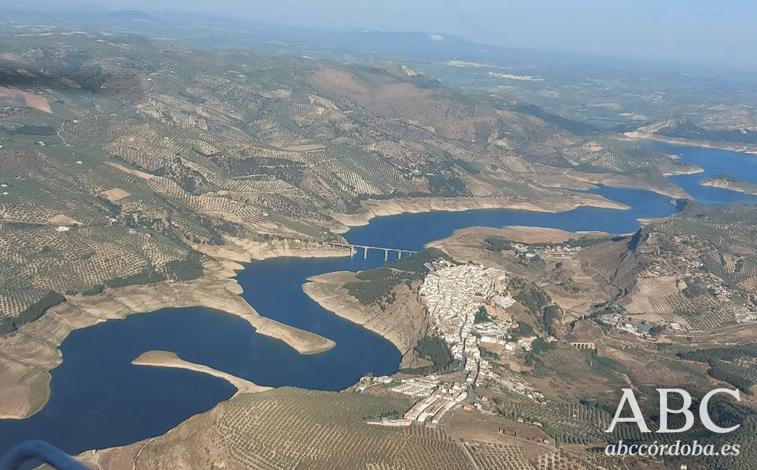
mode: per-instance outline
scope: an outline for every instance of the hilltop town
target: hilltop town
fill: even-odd
[[[754,245],[750,243],[754,208],[710,209],[691,203],[680,215],[647,223],[637,234],[616,238],[600,233],[572,233],[549,229],[519,227],[463,229],[447,239],[433,243],[420,280],[412,283],[419,302],[409,303],[405,292],[380,308],[392,316],[397,304],[422,310],[406,312],[427,318],[413,352],[418,358],[394,377],[365,377],[353,390],[360,393],[400,393],[414,402],[401,416],[377,419],[370,422],[395,428],[419,424],[453,431],[462,412],[478,414],[482,420],[503,420],[542,431],[544,437],[537,439],[542,445],[575,444],[588,452],[613,438],[642,439],[635,428],[619,428],[612,437],[604,434],[618,389],[630,382],[639,387],[686,382],[689,388],[703,393],[717,384],[739,388],[750,397],[738,412],[741,423],[753,423],[755,402],[750,398],[757,381],[753,369],[757,320],[753,277]],[[354,303],[326,304],[341,316]],[[734,437],[740,442],[749,442],[748,432]],[[644,400],[642,406],[654,409],[656,402]],[[706,434],[694,434],[699,439],[714,439]],[[407,285],[398,280],[397,289]]]
[[[388,340],[402,355],[398,372],[388,376],[365,375],[341,392],[266,387],[163,350],[143,351],[129,366],[181,369],[227,381],[237,393],[157,437],[109,449],[93,449],[77,457],[94,468],[309,468],[592,469],[652,470],[681,467],[683,460],[618,458],[603,455],[603,446],[620,439],[643,443],[650,439],[631,425],[606,433],[622,388],[638,390],[644,413],[657,419],[654,388],[687,385],[697,400],[714,387],[739,388],[743,403],[713,402],[714,416],[741,429],[724,438],[695,427],[683,437],[718,444],[726,440],[753,449],[757,428],[757,211],[751,205],[714,208],[697,205],[667,176],[695,174],[703,170],[643,141],[654,140],[755,151],[755,108],[706,97],[708,105],[685,108],[694,118],[666,119],[677,100],[699,91],[696,84],[679,95],[630,87],[613,101],[605,100],[610,83],[628,83],[609,71],[603,80],[563,76],[551,82],[535,71],[512,73],[498,67],[461,60],[411,62],[372,54],[367,59],[295,46],[257,50],[231,48],[197,49],[179,41],[117,33],[0,22],[0,419],[21,420],[39,413],[51,397],[51,371],[65,361],[59,347],[73,331],[135,314],[173,308],[204,307],[233,315],[257,334],[279,341],[297,355],[317,355],[334,349],[333,339],[274,320],[248,304],[237,276],[247,262],[279,257],[367,257],[375,249],[385,262],[380,268],[312,275],[303,286],[304,293],[327,310]],[[349,243],[344,233],[377,217],[407,213],[501,209],[547,214],[585,208],[621,211],[630,207],[603,196],[609,188],[646,190],[677,200],[679,214],[643,222],[637,233],[621,235],[528,227],[467,228],[415,250]],[[749,470],[757,466],[753,450],[737,459],[702,459],[688,468]],[[724,176],[700,182],[705,186],[753,194],[755,185]],[[541,91],[502,85],[514,81],[527,86],[549,82]]]

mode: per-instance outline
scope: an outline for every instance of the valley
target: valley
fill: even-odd
[[[556,469],[749,469],[755,465],[757,291],[755,114],[745,76],[720,79],[668,69],[629,73],[626,65],[574,69],[559,61],[422,33],[400,34],[406,44],[380,43],[392,33],[296,33],[273,41],[267,28],[226,33],[213,19],[197,30],[191,17],[171,18],[158,28],[152,16],[126,12],[100,20],[116,29],[86,27],[86,20],[62,14],[60,27],[0,19],[0,449],[0,456],[21,440],[45,439],[94,468],[430,468],[551,470]],[[637,391],[644,414],[658,427],[656,388],[683,385],[698,399],[714,387],[738,388],[744,399],[711,403],[716,422],[741,426],[726,438],[745,449],[739,459],[619,458],[604,454],[605,445],[621,440],[646,443],[651,439],[629,424],[605,433],[624,386]],[[435,53],[402,55],[395,51],[430,41],[468,49],[470,61]],[[727,439],[696,426],[682,436],[718,446]],[[298,35],[326,44],[338,37],[363,37],[350,46],[305,46]],[[200,47],[212,30],[217,46]]]

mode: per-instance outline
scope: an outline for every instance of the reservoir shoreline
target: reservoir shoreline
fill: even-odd
[[[754,156],[757,155],[757,146],[746,144],[714,144],[704,141],[699,141],[680,138],[665,137],[653,133],[633,131],[634,132],[628,132],[622,135],[628,140],[648,140],[676,146],[680,146],[716,150],[721,150],[746,154]]]
[[[147,351],[134,359],[131,363],[135,365],[153,367],[176,368],[188,370],[220,378],[226,381],[237,389],[237,394],[242,393],[258,393],[272,389],[268,387],[261,386],[249,381],[204,365],[195,363],[181,359],[177,354],[169,351]]]
[[[405,327],[379,329],[378,322],[350,321],[324,309],[302,290],[309,278],[336,271],[361,271],[383,265],[384,252],[350,258],[344,249],[325,249],[317,244],[279,240],[267,242],[232,240],[227,246],[202,248],[214,260],[206,268],[217,273],[203,293],[194,293],[197,283],[163,283],[154,292],[137,285],[122,292],[126,300],[103,295],[85,299],[98,305],[69,306],[28,325],[3,345],[24,356],[23,368],[1,371],[0,393],[9,396],[6,384],[13,384],[12,393],[19,398],[14,413],[35,401],[44,403],[41,391],[53,389],[47,405],[28,419],[0,420],[0,441],[4,447],[33,437],[47,440],[70,452],[121,445],[162,434],[190,416],[208,410],[234,393],[228,382],[184,369],[137,367],[130,363],[147,350],[175,351],[184,361],[206,366],[264,386],[291,386],[323,390],[343,390],[366,373],[391,376],[401,363],[400,350],[406,350],[413,338],[391,338]],[[416,213],[373,219],[369,226],[356,227],[343,237],[350,243],[418,250],[431,241],[446,238],[459,228],[475,226],[501,227],[507,225],[550,227],[572,232],[583,230],[625,233],[638,229],[638,219],[663,217],[676,211],[669,198],[646,191],[600,187],[595,194],[629,207],[624,211],[583,207],[567,212],[508,210]],[[267,319],[334,341],[335,345],[320,354],[303,355],[252,330],[243,315],[223,315],[223,309],[239,308],[238,297],[252,310],[266,314]],[[697,152],[682,148],[687,164],[690,156],[710,173],[721,174],[728,159],[746,175],[755,174],[752,156],[735,155],[730,159],[717,152]],[[671,180],[699,199],[704,195],[708,204],[728,204],[749,199],[731,192],[699,187],[699,176],[672,176]],[[127,312],[155,305],[199,305],[213,301],[218,311],[194,308],[161,310],[147,315],[131,315]],[[407,330],[422,331],[422,323],[412,323]],[[189,302],[192,296],[206,296],[211,300]],[[77,422],[76,433],[67,431],[73,419]],[[402,312],[385,325],[396,326]],[[27,383],[14,377],[28,377],[19,371],[31,372]],[[116,430],[108,427],[114,420],[122,424]],[[133,414],[133,408],[140,409],[143,416]],[[221,306],[221,300],[237,307]],[[8,354],[0,351],[0,361]],[[115,323],[105,320],[123,318]],[[252,258],[262,260],[246,264]]]
[[[28,355],[15,344],[0,343],[0,356],[12,357],[13,367],[0,367],[0,382],[16,385],[9,390],[0,390],[0,419],[22,420],[37,414],[50,400],[50,371],[63,362],[59,347],[72,331],[93,326],[105,321],[172,308],[203,307],[235,315],[246,320],[259,334],[278,339],[302,354],[319,354],[335,347],[333,340],[273,320],[259,314],[242,296],[243,290],[237,279],[237,273],[245,268],[246,263],[276,258],[329,258],[350,256],[345,250],[316,243],[283,239],[264,242],[227,237],[224,245],[193,247],[212,258],[199,279],[185,282],[164,282],[110,289],[91,296],[69,296],[65,302],[52,308],[39,320],[21,326],[15,334],[30,339],[36,346]],[[565,212],[580,207],[628,210],[628,206],[587,192],[586,206],[573,202],[567,202],[547,207],[529,203],[516,203],[500,199],[488,198],[471,199],[425,198],[385,201],[367,201],[363,210],[356,215],[345,214],[334,216],[348,228],[367,225],[374,217],[443,211],[454,212],[473,210],[514,210],[545,213]],[[39,348],[45,350],[40,360]]]
[[[362,327],[382,337],[394,345],[403,356],[401,368],[414,359],[413,348],[426,332],[427,326],[425,309],[413,289],[404,284],[394,287],[396,299],[388,310],[374,305],[365,305],[350,294],[344,286],[346,283],[356,281],[356,273],[347,271],[339,271],[310,276],[302,286],[303,293],[326,310],[339,317]]]
[[[371,199],[364,201],[360,211],[356,213],[339,213],[333,214],[334,218],[348,227],[343,233],[354,227],[366,226],[373,218],[410,214],[415,214],[433,212],[460,212],[474,210],[513,210],[546,213],[557,213],[570,211],[582,207],[603,209],[628,210],[629,206],[586,192],[586,198],[578,201],[562,201],[545,205],[541,204],[537,201],[529,202],[518,202],[495,198],[418,198],[381,200]]]

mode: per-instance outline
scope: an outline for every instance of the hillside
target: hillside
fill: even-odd
[[[677,164],[663,155],[643,155],[632,149],[587,140],[536,115],[499,107],[482,99],[461,95],[407,69],[342,66],[279,55],[263,55],[250,51],[189,50],[133,36],[62,31],[4,35],[0,72],[0,188],[0,261],[4,267],[0,283],[3,331],[10,331],[35,318],[62,295],[95,294],[110,287],[199,278],[208,259],[221,253],[244,261],[249,248],[275,240],[335,240],[346,227],[341,223],[360,219],[388,200],[414,201],[416,207],[439,207],[452,200],[457,207],[526,207],[538,210],[565,210],[581,205],[620,207],[598,196],[577,192],[605,179],[619,185],[649,187],[668,193],[681,193],[660,176]]]
[[[640,232],[630,238],[611,242],[616,247],[599,245],[585,250],[579,257],[592,265],[616,286],[622,289],[622,294],[614,303],[626,313],[654,323],[665,324],[675,323],[683,330],[713,332],[726,325],[754,322],[757,309],[755,301],[757,294],[757,247],[754,242],[757,228],[754,224],[756,214],[753,206],[737,206],[726,208],[709,208],[689,203],[679,215],[646,224]]]
[[[649,138],[671,143],[680,143],[692,145],[698,145],[729,149],[751,153],[757,153],[757,131],[751,128],[734,129],[704,128],[699,126],[687,118],[673,118],[645,125],[633,131],[626,133],[627,136]]]
[[[647,416],[656,416],[656,388],[685,386],[696,398],[716,387],[740,388],[743,397],[740,404],[721,402],[714,406],[719,420],[743,424],[740,430],[727,437],[747,448],[755,421],[755,348],[757,315],[754,228],[757,212],[753,206],[714,208],[687,203],[676,216],[646,222],[636,234],[618,237],[596,232],[574,233],[539,227],[467,228],[429,245],[419,279],[402,286],[403,296],[372,280],[380,277],[377,270],[332,279],[343,300],[333,311],[349,317],[349,310],[337,307],[364,303],[375,325],[398,309],[413,309],[406,315],[424,319],[414,352],[427,362],[401,371],[405,374],[394,378],[395,390],[416,390],[429,382],[474,384],[467,398],[477,408],[505,420],[534,425],[557,442],[568,444],[585,458],[612,440],[647,441],[634,427],[620,428],[612,435],[604,434],[623,387],[633,386]],[[700,462],[666,459],[667,469],[687,463],[690,468],[749,468],[754,462],[754,453],[747,452],[738,459],[705,459]],[[695,428],[682,437],[716,445],[725,441],[701,428]],[[421,307],[407,307],[413,294]]]
[[[252,395],[238,396],[206,413],[192,418],[164,436],[129,446],[86,455],[89,465],[99,469],[120,469],[134,463],[134,468],[152,468],[169,467],[178,469],[217,466],[235,469],[250,468],[447,468],[463,469],[471,468],[463,448],[440,431],[420,428],[400,429],[367,424],[367,420],[402,413],[408,404],[400,397],[377,397],[348,393],[338,394],[284,388]]]
[[[580,454],[571,449],[559,449],[544,443],[512,438],[508,444],[497,443],[498,436],[509,439],[496,429],[499,422],[485,419],[477,422],[467,412],[443,430],[420,426],[401,427],[380,425],[380,419],[402,414],[410,403],[400,395],[386,391],[327,393],[284,388],[256,394],[240,395],[206,413],[194,417],[162,436],[124,447],[84,453],[80,458],[91,467],[100,470],[127,468],[143,469],[167,467],[181,469],[212,465],[233,469],[311,468],[340,468],[489,469],[513,468],[530,470],[556,468],[598,469],[608,465],[621,469],[633,468],[634,461],[620,462]]]

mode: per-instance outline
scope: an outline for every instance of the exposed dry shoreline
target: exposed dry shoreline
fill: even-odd
[[[207,366],[183,360],[175,353],[168,351],[149,351],[142,354],[131,362],[135,365],[183,369],[205,374],[220,378],[225,380],[237,389],[237,393],[257,393],[270,390],[271,387],[260,386],[252,382]]]
[[[241,297],[242,289],[235,279],[236,271],[243,269],[241,263],[278,257],[325,257],[348,256],[349,252],[313,242],[288,240],[255,241],[229,237],[223,246],[194,246],[215,260],[207,264],[203,278],[189,282],[167,282],[110,289],[93,296],[71,296],[62,304],[50,309],[41,319],[23,326],[13,334],[4,336],[0,346],[0,419],[24,419],[41,410],[48,401],[50,393],[50,371],[63,361],[59,347],[71,331],[112,319],[121,319],[131,314],[151,312],[167,308],[202,307],[220,310],[243,318],[259,333],[282,341],[303,354],[316,354],[334,347],[333,341],[261,316]],[[373,217],[436,211],[461,211],[479,209],[508,209],[547,212],[567,211],[583,205],[622,210],[629,208],[600,196],[588,195],[578,200],[562,201],[545,205],[492,198],[423,198],[383,201],[367,200],[359,214],[335,214],[336,231],[346,232],[350,226],[366,225]],[[330,310],[381,335],[396,345],[403,354],[409,353],[417,341],[417,331],[424,331],[423,319],[409,318],[399,312],[370,311],[350,296],[327,294],[335,285],[327,286],[320,282],[318,289],[310,282],[305,285],[306,293]],[[408,295],[408,302],[412,302],[412,295]],[[319,282],[327,277],[318,277]]]
[[[687,170],[683,170],[667,172],[663,173],[664,177],[677,176],[688,175],[692,175],[704,173],[704,168],[696,167]]]
[[[607,174],[573,173],[573,177],[593,187],[600,185],[613,188],[619,188],[644,190],[663,195],[673,199],[691,198],[688,193],[668,180],[665,180],[668,184],[662,186],[658,183],[648,181],[637,178],[632,178],[622,175]],[[702,173],[704,169],[693,166],[685,167],[674,167],[663,173],[665,177],[681,175],[695,174]]]
[[[404,199],[380,200],[369,200],[364,202],[360,212],[354,214],[350,213],[337,213],[332,216],[347,227],[367,225],[372,218],[394,215],[440,211],[460,212],[470,210],[493,209],[505,209],[553,213],[569,211],[584,206],[621,210],[628,210],[628,206],[612,201],[601,196],[589,194],[578,200],[556,201],[545,204],[541,204],[537,202],[522,202],[496,198],[437,198],[431,197]]]
[[[436,248],[444,251],[444,246],[450,241],[465,238],[501,237],[513,242],[527,244],[550,243],[563,243],[573,239],[584,238],[601,238],[609,236],[607,232],[593,231],[578,231],[572,232],[554,228],[525,226],[515,226],[493,227],[469,227],[455,230],[451,236],[440,240],[433,241],[424,245],[428,248]]]
[[[712,144],[706,141],[691,140],[678,138],[666,137],[651,133],[634,131],[623,134],[627,139],[634,140],[649,140],[676,145],[724,150],[757,155],[757,146],[745,144],[744,145],[734,144]]]
[[[14,333],[3,336],[0,342],[0,419],[25,419],[43,408],[50,396],[50,371],[62,363],[62,356],[58,347],[73,330],[89,327],[108,320],[124,318],[131,314],[152,312],[167,308],[202,307],[223,311],[246,320],[258,333],[282,341],[302,354],[317,354],[334,347],[335,343],[331,340],[259,315],[241,296],[243,289],[234,278],[244,266],[235,261],[246,261],[274,256],[342,256],[345,252],[321,246],[297,246],[281,242],[258,243],[250,242],[244,245],[227,244],[222,252],[214,253],[216,259],[206,264],[204,274],[200,279],[186,282],[164,282],[110,289],[93,296],[69,296],[65,302],[50,309],[37,321],[23,325]]]
[[[305,240],[292,240],[286,239],[263,242],[254,241],[230,237],[226,237],[224,245],[210,246],[195,246],[194,248],[214,258],[243,263],[281,257],[320,258],[350,256],[350,251]]]
[[[757,195],[757,185],[723,178],[714,178],[699,182],[701,186],[716,188],[751,195]]]
[[[674,199],[679,199],[690,198],[689,194],[676,186],[666,189],[644,182],[630,182],[620,178],[609,177],[605,180],[593,179],[585,179],[593,184],[614,188],[643,190],[655,193]],[[672,176],[688,174],[694,174],[701,173],[703,169],[682,170],[678,172],[672,172],[664,174],[664,176]]]
[[[303,291],[323,308],[351,322],[358,324],[390,341],[403,355],[403,366],[414,359],[413,348],[425,334],[428,328],[426,311],[415,291],[404,283],[395,287],[395,300],[390,307],[383,309],[376,305],[365,305],[348,293],[345,284],[357,280],[355,272],[341,271],[311,276],[303,286]]]

